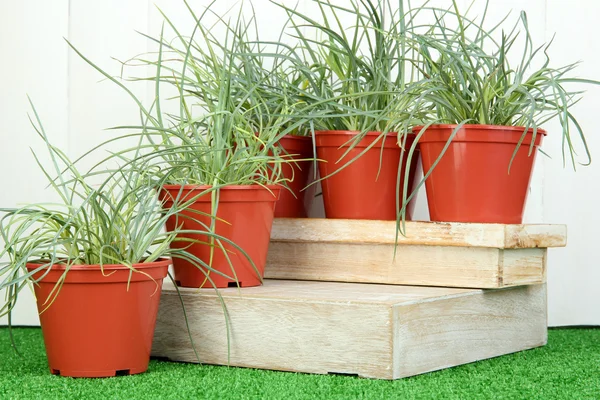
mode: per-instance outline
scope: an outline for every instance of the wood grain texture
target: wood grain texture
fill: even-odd
[[[495,288],[542,283],[546,280],[545,266],[547,249],[543,248],[519,249],[502,249],[473,247],[402,245],[397,248],[397,253],[394,259],[394,245],[288,242],[271,242],[264,276],[269,279],[285,279],[342,282],[373,283],[474,288]]]
[[[485,288],[496,288],[502,285],[499,273],[499,249],[440,246],[403,245],[398,247],[394,260],[394,245],[366,244],[283,242],[271,242],[264,277],[272,279],[284,279],[393,284]]]
[[[425,300],[445,296],[462,295],[470,292],[464,289],[421,288],[366,285],[301,282],[267,281],[263,287],[222,289],[218,292],[226,305],[230,332],[230,365],[238,366],[325,374],[331,372],[355,374],[374,377],[391,375],[392,367],[391,308],[393,304]],[[201,361],[205,363],[226,365],[228,344],[225,314],[217,292],[210,289],[197,290],[180,288],[191,327],[191,331]],[[180,361],[197,362],[187,331],[179,297],[171,285],[166,285],[163,290],[153,345],[153,355]]]
[[[205,363],[301,372],[354,374],[370,378],[393,379],[542,345],[546,341],[545,285],[495,291],[364,284],[265,280],[265,286],[239,290],[235,288],[220,290],[220,298],[214,290],[180,289],[187,313],[191,332],[200,360]],[[198,362],[189,339],[179,297],[172,286],[165,285],[161,300],[152,354],[177,361]],[[227,324],[230,332],[230,356],[228,361]],[[221,299],[228,309],[226,319]]]
[[[394,321],[396,327],[394,365],[393,379],[441,369],[545,345],[547,340],[546,284],[477,292],[469,296],[455,297],[433,302],[419,302],[395,308]]]
[[[500,272],[499,274],[501,281],[498,286],[507,286],[526,285],[540,283],[546,281],[546,271],[547,249],[539,248],[532,248],[530,249],[517,249],[499,250],[500,254]]]
[[[501,248],[562,247],[566,246],[566,226],[542,224],[536,225],[520,225],[453,223],[422,222],[406,221],[406,236],[398,235],[398,244],[405,244],[431,246],[456,246]],[[385,244],[396,244],[396,221],[381,221],[326,219],[293,219],[281,218],[274,221],[271,237],[273,241],[336,243]]]
[[[566,245],[566,228],[562,225],[525,225],[469,224],[415,222],[407,223],[407,237],[399,237],[398,246],[394,244],[395,221],[334,220],[330,219],[275,219],[265,273],[265,278],[343,282],[374,283],[452,287],[485,288],[498,288],[545,282],[546,247]]]

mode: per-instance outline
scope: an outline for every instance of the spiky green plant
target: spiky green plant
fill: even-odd
[[[572,73],[578,63],[556,68],[551,66],[548,51],[550,43],[534,48],[525,12],[520,12],[520,18],[510,30],[504,29],[509,14],[495,25],[487,26],[486,19],[489,1],[485,3],[484,11],[479,19],[470,18],[459,10],[454,0],[449,9],[427,8],[432,14],[431,24],[421,26],[412,32],[410,42],[419,56],[411,61],[424,77],[410,87],[416,113],[424,117],[423,127],[417,134],[417,139],[407,153],[409,161],[414,157],[418,140],[432,124],[457,124],[445,146],[427,173],[409,195],[404,187],[400,219],[404,220],[407,205],[440,161],[459,129],[465,124],[475,124],[523,126],[523,135],[513,154],[514,158],[529,128],[533,129],[534,138],[542,124],[557,118],[562,128],[563,146],[563,162],[570,158],[574,168],[576,164],[575,138],[583,145],[586,158],[582,164],[589,164],[591,156],[581,127],[569,109],[580,100],[582,91],[567,88],[573,84],[598,84],[598,81],[573,77]],[[523,48],[518,65],[514,68],[510,62],[513,48],[520,37]],[[541,67],[534,67],[539,58],[543,60]],[[532,139],[529,151],[534,151]]]
[[[219,189],[231,185],[262,185],[286,184],[281,174],[281,164],[290,160],[286,154],[282,154],[277,144],[278,138],[292,131],[298,125],[289,124],[290,117],[284,114],[273,114],[270,104],[271,100],[261,93],[261,81],[250,86],[239,84],[240,57],[251,57],[246,53],[239,53],[239,37],[235,33],[244,29],[240,15],[236,23],[227,27],[225,40],[217,41],[203,23],[210,8],[198,17],[190,7],[189,11],[195,23],[192,35],[183,35],[165,15],[165,22],[175,34],[174,40],[168,41],[164,38],[164,27],[155,43],[159,46],[154,58],[142,56],[136,58],[137,62],[155,69],[153,76],[132,79],[151,79],[155,89],[154,101],[148,107],[133,93],[121,79],[113,77],[71,46],[84,60],[131,96],[140,109],[141,121],[140,125],[122,126],[114,129],[133,129],[135,133],[119,135],[106,141],[117,142],[124,138],[139,137],[138,145],[112,153],[109,158],[120,160],[126,169],[140,168],[144,171],[152,171],[151,177],[157,189],[167,184],[204,186],[204,190],[191,198],[185,198],[188,206],[203,195],[211,195],[211,224],[205,228],[213,234],[209,243],[225,252],[222,241],[215,232],[219,203]],[[166,112],[163,90],[166,87],[176,90],[176,112]],[[206,215],[199,215],[197,222]]]
[[[240,42],[237,35],[244,27],[242,19],[229,26],[225,38],[218,41],[202,23],[209,10],[198,16],[189,8],[190,13],[196,22],[192,35],[186,36],[179,32],[174,24],[165,15],[165,23],[176,33],[172,42],[165,39],[162,32],[156,42],[158,46],[155,60],[137,56],[136,60],[144,65],[155,68],[155,75],[151,78],[155,85],[154,102],[148,107],[119,79],[108,74],[72,46],[79,55],[102,74],[127,92],[140,108],[142,119],[140,125],[117,127],[137,130],[143,136],[141,157],[145,157],[147,162],[152,161],[156,176],[163,183],[209,185],[216,189],[226,185],[242,185],[255,184],[264,185],[284,183],[281,174],[281,163],[287,160],[276,145],[279,138],[298,129],[300,123],[290,124],[290,118],[285,111],[273,112],[273,95],[265,95],[263,82],[239,81],[239,70],[244,67],[239,61],[253,61],[253,55],[239,52]],[[166,85],[177,90],[177,115],[163,112],[164,99],[161,91]],[[138,149],[128,149],[117,153],[118,157],[125,158],[127,153],[135,152],[140,157]]]
[[[558,119],[562,129],[564,162],[570,158],[572,165],[576,165],[575,141],[579,141],[585,153],[584,166],[591,161],[589,150],[581,126],[569,109],[580,100],[583,92],[579,89],[572,89],[572,84],[600,84],[594,80],[578,78],[572,74],[579,63],[558,67],[552,66],[548,50],[552,42],[538,47],[534,46],[525,12],[521,12],[518,20],[511,29],[504,29],[506,18],[498,25],[487,27],[485,21],[488,2],[480,20],[474,21],[462,15],[454,0],[452,12],[437,10],[435,22],[427,34],[414,35],[415,43],[422,57],[419,66],[425,77],[415,88],[419,93],[419,104],[431,110],[426,124],[479,124],[524,127],[523,138],[530,127],[537,135],[537,128],[551,120]],[[518,63],[511,65],[511,57],[516,47],[522,47]],[[532,140],[530,151],[534,151]]]
[[[381,132],[378,138],[353,158],[346,158],[334,174],[338,173],[372,149],[377,152],[378,145],[383,156],[383,138],[391,132],[396,132],[398,144],[402,149],[400,162],[398,166],[398,183],[401,175],[409,172],[400,170],[405,157],[407,134],[412,126],[422,122],[421,110],[413,107],[414,97],[410,89],[413,83],[421,77],[413,62],[420,57],[411,42],[411,36],[419,9],[411,9],[409,2],[404,0],[351,0],[342,5],[329,0],[312,0],[309,4],[318,7],[319,15],[312,17],[295,9],[281,5],[289,14],[293,30],[291,34],[299,41],[297,52],[302,55],[303,62],[297,64],[297,68],[304,77],[306,83],[299,91],[306,103],[306,107],[299,111],[309,118],[313,130],[354,130],[358,134],[349,140],[347,148],[338,161],[342,161],[369,130]],[[400,196],[397,200],[398,210],[403,209]],[[332,175],[320,178],[327,179]]]
[[[130,268],[132,273],[144,273],[135,269],[135,264],[147,263],[166,258],[180,258],[199,268],[205,275],[208,282],[213,282],[210,274],[217,274],[231,278],[187,251],[187,246],[197,242],[192,236],[208,237],[217,251],[228,252],[223,245],[229,245],[235,251],[247,257],[247,253],[229,239],[216,234],[210,226],[198,221],[200,228],[194,230],[184,229],[177,222],[174,231],[165,231],[166,222],[171,218],[183,218],[179,215],[189,207],[193,200],[177,201],[167,207],[157,194],[157,177],[152,160],[144,157],[132,157],[132,161],[112,168],[104,161],[87,173],[81,173],[64,152],[50,143],[37,113],[32,103],[33,117],[29,119],[44,143],[51,160],[51,168],[46,168],[34,152],[35,160],[59,199],[55,202],[31,204],[16,208],[0,208],[0,236],[1,240],[0,259],[7,260],[0,263],[0,290],[6,290],[6,297],[0,305],[0,316],[8,315],[9,327],[12,323],[11,314],[21,292],[31,283],[41,281],[53,265],[60,264],[66,266],[63,275],[43,304],[47,309],[60,294],[61,286],[73,265],[99,265],[118,264]],[[26,266],[30,263],[41,265],[35,270],[29,271]],[[174,248],[170,245],[181,240],[185,246]],[[219,294],[225,315],[227,310]],[[139,146],[136,151],[141,152],[144,146]],[[227,331],[229,345],[229,327]]]
[[[300,48],[307,59],[301,71],[309,77],[303,94],[310,102],[310,114],[315,120],[318,129],[329,130],[350,130],[362,132],[377,131],[387,132],[393,129],[404,131],[414,123],[421,121],[410,113],[412,98],[407,90],[411,83],[419,79],[419,72],[409,60],[417,57],[409,40],[415,13],[407,8],[404,0],[351,0],[341,7],[328,0],[312,0],[312,4],[317,6],[320,12],[319,18],[314,18],[291,8],[283,6],[291,17],[295,35],[301,44]],[[351,23],[343,24],[343,18],[352,19]]]

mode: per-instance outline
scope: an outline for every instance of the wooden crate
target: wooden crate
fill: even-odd
[[[396,234],[396,225],[394,221],[374,221],[319,219],[276,219],[273,226],[265,277],[273,279],[284,279],[395,284],[475,288],[498,288],[529,284],[545,283],[546,274],[547,247],[561,247],[566,245],[566,225],[517,225],[411,222],[406,222],[406,236],[399,236],[395,260],[394,253]]]
[[[234,288],[220,290],[221,299],[212,289],[180,289],[187,312],[191,332],[200,360],[204,363],[323,374],[331,373],[354,374],[365,378],[396,379],[545,345],[547,339],[546,318],[546,288],[544,284],[495,290],[483,290],[365,284],[266,280],[264,286],[240,289]],[[153,345],[152,355],[178,361],[197,362],[187,331],[179,297],[172,286],[164,285]],[[230,334],[230,356],[228,360],[227,324],[221,300],[226,304]]]

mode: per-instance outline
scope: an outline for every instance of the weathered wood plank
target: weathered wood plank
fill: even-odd
[[[510,286],[534,284],[546,281],[546,269],[547,249],[537,248],[521,249],[500,250],[500,277],[501,279],[500,286]]]
[[[397,239],[400,245],[447,246],[486,247],[498,248],[561,247],[566,246],[566,226],[542,224],[518,225],[424,222],[406,221],[406,236],[399,235]],[[274,221],[271,237],[273,241],[334,243],[380,244],[396,244],[396,222],[390,221],[351,220],[331,219],[293,219],[281,218]]]
[[[504,244],[501,248],[507,249],[540,248],[565,247],[567,244],[567,232],[566,225],[529,224],[527,225],[504,225],[505,233]]]
[[[395,260],[393,245],[329,243],[283,242],[271,242],[264,277],[272,279],[286,279],[393,284],[488,288],[496,288],[501,285],[499,273],[499,249],[487,248],[475,248],[448,246],[422,246],[405,245],[398,247]]]
[[[498,290],[482,291],[469,296],[455,297],[433,302],[416,302],[396,308],[394,318],[398,333],[395,338],[395,360],[394,379],[446,368],[500,355],[542,346],[547,343],[547,321],[546,290],[545,285],[533,285]]]
[[[278,279],[309,280],[477,288],[498,288],[528,284],[544,283],[546,278],[544,266],[547,246],[564,246],[566,242],[566,227],[562,225],[519,225],[407,222],[407,237],[398,237],[398,246],[395,245],[395,221],[334,220],[330,219],[275,219],[265,273],[265,278]]]
[[[214,290],[181,289],[192,336],[201,361],[205,363],[312,373],[342,373],[374,378],[393,379],[543,345],[546,339],[545,298],[545,285],[492,291],[423,287],[363,284],[266,280],[263,287],[239,289],[221,289],[219,297]],[[152,354],[178,361],[197,362],[187,331],[179,298],[173,287],[166,284],[162,295]],[[230,332],[230,356],[228,360],[227,324]],[[226,319],[220,298],[227,307]]]

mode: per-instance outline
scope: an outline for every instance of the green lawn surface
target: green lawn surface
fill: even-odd
[[[548,345],[544,347],[409,378],[393,381],[373,380],[347,376],[303,374],[228,367],[178,363],[151,360],[148,372],[138,375],[98,379],[68,378],[50,375],[40,328],[14,328],[15,341],[24,357],[17,356],[11,349],[8,328],[0,328],[0,399],[218,399],[575,399],[600,399],[600,329],[589,328],[565,329],[550,329]]]

